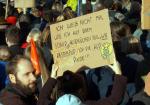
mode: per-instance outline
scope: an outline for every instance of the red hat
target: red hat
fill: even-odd
[[[14,16],[10,16],[6,18],[7,23],[9,23],[13,25],[15,25],[17,21],[17,18]]]

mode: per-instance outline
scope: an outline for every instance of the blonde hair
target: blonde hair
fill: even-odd
[[[63,15],[61,15],[57,17],[56,20],[58,22],[64,21],[65,20]]]
[[[41,32],[38,28],[33,28],[30,32],[27,37],[27,40],[25,40],[29,43],[31,39],[32,37],[35,42],[40,40]]]

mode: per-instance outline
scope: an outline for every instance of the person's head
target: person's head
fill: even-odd
[[[85,105],[83,104],[82,104],[81,100],[77,97],[71,94],[66,94],[62,96],[57,100],[56,105]]]
[[[104,0],[103,4],[105,8],[106,8],[110,9],[112,6],[114,1],[112,0]]]
[[[130,34],[130,27],[126,24],[125,24],[122,22],[113,22],[110,24],[111,28],[112,38],[113,42],[118,41],[119,41],[123,38],[129,36],[130,36],[131,32]]]
[[[22,14],[21,14],[18,19],[18,27],[22,30],[27,31],[25,30],[30,29],[31,20],[29,16],[30,15]]]
[[[11,54],[7,46],[0,46],[0,60],[5,61],[7,61],[11,58]]]
[[[63,4],[61,2],[57,1],[55,2],[54,2],[52,6],[52,10],[56,11],[61,13],[63,9]]]
[[[121,0],[123,6],[124,5],[125,6],[131,2],[131,0]]]
[[[6,18],[7,23],[12,25],[16,25],[17,19],[15,16],[10,16]]]
[[[24,22],[30,24],[31,21],[29,15],[22,14],[21,16],[20,14],[19,21],[20,23]]]
[[[27,40],[25,40],[29,43],[31,39],[32,38],[35,42],[39,42],[40,44],[41,38],[41,31],[37,28],[33,28],[30,32],[27,37]]]
[[[13,7],[15,6],[8,5],[8,10],[7,15],[9,16],[13,16],[18,17],[19,15],[19,14],[16,8]]]
[[[121,51],[126,54],[135,53],[139,54],[142,53],[141,43],[140,42],[136,37],[132,36],[125,38],[121,41]]]
[[[71,8],[72,7],[66,7],[63,11],[63,15],[65,20],[71,19],[76,17],[75,13],[74,12]]]
[[[20,30],[15,26],[10,26],[6,31],[5,36],[6,38],[6,42],[8,46],[19,44],[19,36]]]
[[[100,10],[105,9],[104,5],[100,3],[96,3],[94,7],[94,10],[95,12]]]
[[[38,9],[36,8],[32,8],[31,14],[36,17],[40,17],[40,13]]]
[[[121,1],[115,1],[112,6],[112,9],[117,11],[121,11],[122,9],[122,5]]]
[[[35,71],[32,65],[30,60],[27,58],[23,56],[17,56],[11,60],[7,65],[6,67],[6,71],[9,77],[11,84],[12,84],[20,88],[20,90],[26,94],[30,95],[34,93],[36,88],[36,78],[34,73]]]
[[[74,73],[70,71],[66,71],[62,74],[64,75],[57,78],[57,83],[53,91],[53,93],[51,97],[53,99],[56,101],[58,98],[65,94],[72,94],[78,97],[82,100],[84,100],[86,97],[86,84],[84,79],[83,76],[77,73]]]

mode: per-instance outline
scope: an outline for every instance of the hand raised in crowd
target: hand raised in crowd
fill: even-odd
[[[51,77],[52,78],[56,79],[57,77],[57,72],[59,68],[57,64],[53,64],[52,66]]]

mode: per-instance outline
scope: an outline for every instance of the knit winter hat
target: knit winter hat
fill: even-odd
[[[14,16],[9,16],[9,18],[8,16],[6,20],[7,22],[8,23],[14,25],[16,24],[17,20],[18,19]]]
[[[73,95],[69,94],[66,94],[62,96],[57,100],[56,105],[85,105],[83,104],[82,104],[81,100],[77,97]]]

